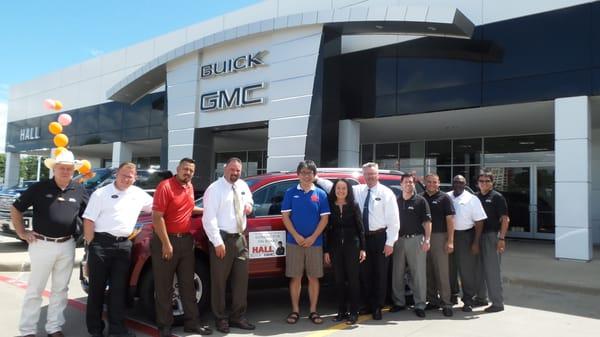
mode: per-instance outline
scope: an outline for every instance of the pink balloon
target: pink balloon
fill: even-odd
[[[44,100],[43,104],[46,109],[53,110],[55,109],[55,101],[52,99],[48,99]]]
[[[58,118],[58,122],[63,126],[67,126],[71,124],[72,120],[72,118],[69,114],[65,113],[61,114],[60,114]]]

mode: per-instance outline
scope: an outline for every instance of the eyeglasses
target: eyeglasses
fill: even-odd
[[[493,181],[489,180],[478,180],[479,183],[490,183]]]
[[[299,175],[306,176],[310,176],[314,175],[313,171],[301,171],[300,170]]]

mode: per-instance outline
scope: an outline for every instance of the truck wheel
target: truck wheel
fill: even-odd
[[[208,305],[209,301],[210,287],[210,275],[207,266],[201,261],[196,261],[194,277],[194,284],[196,291],[196,301],[199,311],[203,312]],[[154,280],[154,276],[150,268],[145,273],[141,281],[139,290],[140,294],[140,303],[145,313],[150,320],[156,321]],[[184,313],[183,307],[178,288],[177,276],[175,276],[173,283],[174,290],[172,302],[174,325],[180,325],[183,323]]]

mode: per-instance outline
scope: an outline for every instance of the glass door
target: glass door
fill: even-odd
[[[504,195],[507,201],[509,212],[510,224],[508,236],[512,237],[529,238],[554,239],[554,167],[533,164],[520,166],[498,165],[489,168],[495,175],[495,189]]]

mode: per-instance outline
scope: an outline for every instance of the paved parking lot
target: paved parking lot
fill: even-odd
[[[507,305],[505,312],[494,314],[484,314],[481,308],[470,314],[464,314],[459,310],[455,310],[455,316],[450,319],[444,318],[440,312],[428,312],[426,320],[417,318],[411,310],[397,313],[385,313],[383,321],[372,321],[369,316],[362,316],[357,326],[348,327],[343,324],[337,324],[328,319],[321,325],[314,325],[306,318],[308,305],[305,300],[302,313],[303,317],[296,325],[285,324],[284,319],[289,311],[289,301],[286,288],[270,289],[253,289],[249,295],[249,318],[257,324],[257,331],[247,332],[233,329],[231,335],[246,335],[269,336],[277,335],[321,337],[330,336],[409,336],[413,337],[426,336],[467,336],[471,337],[510,336],[596,336],[600,330],[600,295],[587,295],[507,285],[506,290]],[[0,336],[17,336],[19,314],[28,272],[0,272],[0,298],[2,298],[0,321],[1,329]],[[86,297],[80,286],[76,269],[71,280],[70,300],[66,315],[67,323],[64,330],[67,336],[87,336],[84,317]],[[132,309],[129,314],[129,324],[138,336],[157,336],[155,328],[138,309]],[[336,309],[332,288],[324,288],[320,308],[321,313],[332,317]],[[206,312],[202,314],[202,321],[214,326],[211,314]],[[187,336],[180,327],[173,331],[180,336]],[[44,336],[41,323],[39,336]],[[41,315],[45,315],[45,307]],[[217,336],[222,334],[215,332]]]

